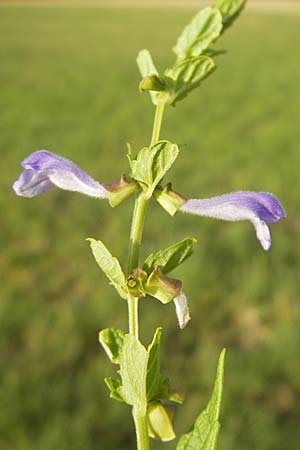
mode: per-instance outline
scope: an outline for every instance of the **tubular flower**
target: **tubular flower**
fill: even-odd
[[[99,183],[92,178],[85,172],[71,161],[46,150],[39,150],[28,156],[21,164],[24,169],[17,180],[13,183],[13,188],[16,194],[20,196],[31,198],[44,192],[55,186],[65,190],[79,192],[86,195],[97,198],[108,198],[108,191]]]
[[[250,220],[256,229],[256,235],[264,250],[269,250],[271,243],[271,237],[269,228],[265,222],[277,222],[278,220],[286,217],[285,211],[276,197],[272,194],[264,192],[240,191],[204,199],[188,199],[179,209],[180,211],[197,215],[232,221]]]

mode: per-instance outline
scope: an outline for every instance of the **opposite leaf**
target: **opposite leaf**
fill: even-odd
[[[171,167],[179,154],[179,150],[176,144],[174,144],[168,141],[160,141],[148,149],[147,147],[141,149],[135,160],[131,159],[130,162],[132,170],[131,177],[141,183],[147,197],[150,198],[156,186]]]
[[[218,419],[219,419],[221,401],[222,397],[224,370],[224,366],[225,348],[221,353],[219,359],[215,383],[211,399],[206,408],[197,418],[192,431],[182,436],[177,445],[176,450],[215,450],[216,448],[218,434],[220,426]]]
[[[126,279],[119,262],[117,258],[113,257],[109,251],[99,239],[98,241],[92,238],[89,238],[90,245],[95,259],[99,266],[109,279],[116,289],[122,298],[127,299],[128,295],[128,289],[126,283]]]
[[[148,348],[148,353],[147,376],[146,381],[147,397],[148,401],[161,399],[167,397],[169,393],[169,385],[166,378],[161,375],[160,368],[160,350],[161,328],[157,328],[155,334],[151,343]]]
[[[119,371],[122,381],[122,386],[119,387],[118,392],[127,404],[132,405],[137,410],[140,415],[145,416],[147,407],[146,386],[147,367],[148,357],[148,353],[141,343],[132,335],[125,335],[125,336],[120,359],[120,371]]]
[[[150,52],[146,49],[140,51],[138,55],[136,60],[141,74],[143,78],[153,75],[159,76],[158,72],[155,66],[154,65]],[[153,103],[157,106],[158,100],[158,93],[156,92],[150,91],[151,98]]]
[[[104,380],[110,392],[110,397],[120,402],[124,402],[123,398],[121,396],[118,391],[121,385],[121,381],[120,380],[109,377],[108,377],[104,379]]]
[[[177,55],[179,60],[183,60],[190,57],[199,56],[208,48],[211,43],[215,41],[220,34],[222,29],[222,16],[219,10],[213,7],[207,7],[198,12],[189,25],[187,25],[178,39],[174,51]]]
[[[184,262],[193,252],[193,247],[197,240],[193,238],[186,238],[181,241],[155,253],[151,253],[144,262],[143,269],[149,274],[153,271],[155,267],[160,266],[160,268],[163,273],[167,273],[174,269]]]
[[[198,87],[201,81],[205,79],[216,67],[212,59],[208,56],[199,56],[197,57],[192,57],[180,62],[175,67],[166,70],[164,75],[168,90],[170,94],[168,100],[168,104],[175,104],[175,102],[180,100],[186,96],[190,91]]]
[[[99,333],[99,341],[103,347],[110,360],[115,364],[119,364],[119,360],[124,340],[124,334],[122,330],[112,328],[108,328],[103,330]]]

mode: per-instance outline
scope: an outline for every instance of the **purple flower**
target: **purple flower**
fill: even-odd
[[[265,222],[277,222],[278,220],[286,217],[285,213],[278,199],[273,194],[262,192],[240,191],[217,196],[206,199],[189,199],[178,209],[183,212],[230,221],[250,220],[253,224],[256,230],[256,234],[264,250],[269,250],[271,243],[271,237],[269,229]]]
[[[45,150],[39,150],[28,156],[22,163],[23,171],[13,185],[13,188],[17,195],[25,197],[31,198],[44,192],[55,186],[65,190],[74,191],[79,192],[92,197],[101,198],[108,198],[108,192],[105,188],[72,162],[64,158]]]

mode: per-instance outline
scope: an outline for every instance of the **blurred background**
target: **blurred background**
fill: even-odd
[[[129,407],[110,400],[103,378],[115,373],[97,341],[99,330],[106,327],[127,328],[126,304],[118,298],[93,260],[85,237],[101,238],[125,265],[133,198],[113,210],[106,203],[56,189],[31,200],[16,197],[10,186],[20,173],[20,161],[34,150],[45,148],[71,159],[103,183],[117,180],[124,169],[128,171],[126,156],[126,141],[136,150],[149,142],[154,111],[147,94],[138,92],[139,74],[134,61],[140,48],[149,48],[159,69],[173,62],[172,48],[180,31],[203,2],[177,0],[162,2],[140,1],[138,8],[128,1],[81,2],[38,2],[33,6],[11,0],[0,6],[0,148],[1,156],[0,225],[0,267],[1,273],[0,298],[0,450],[123,450],[136,448]],[[187,390],[185,404],[176,412],[175,425],[178,435],[187,430],[210,396],[218,355],[223,346],[227,347],[225,390],[219,449],[298,450],[300,435],[300,360],[299,273],[300,225],[299,62],[300,18],[298,1],[260,2],[251,1],[238,22],[219,41],[218,48],[228,49],[228,53],[218,58],[218,70],[183,102],[166,112],[161,136],[179,143],[181,150],[180,156],[168,176],[175,188],[187,196],[205,197],[237,190],[262,190],[276,193],[289,215],[286,220],[272,226],[273,246],[268,254],[261,250],[251,223],[230,223],[179,215],[171,218],[153,202],[148,211],[142,256],[190,235],[198,239],[196,253],[173,275],[180,277],[190,302],[192,320],[184,332],[178,329],[173,305],[162,306],[158,301],[143,300],[140,307],[141,333],[144,343],[149,341],[157,325],[163,326],[162,369],[174,384]],[[153,442],[153,450],[162,449],[162,443]],[[164,444],[165,450],[174,449],[175,443]]]

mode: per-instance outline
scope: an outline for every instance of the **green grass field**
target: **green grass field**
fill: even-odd
[[[20,171],[19,161],[32,151],[45,148],[73,160],[102,182],[114,182],[127,167],[125,142],[130,142],[135,150],[148,143],[151,133],[153,110],[147,95],[138,93],[139,76],[135,63],[136,53],[143,47],[149,48],[161,68],[172,62],[171,48],[179,31],[191,16],[191,11],[176,11],[3,7],[0,16],[0,80],[1,222],[0,383],[0,450],[127,450],[135,448],[130,409],[109,399],[102,377],[112,375],[113,371],[97,341],[98,330],[110,326],[126,329],[126,303],[120,301],[94,262],[84,238],[91,236],[101,238],[123,262],[126,258],[132,199],[112,211],[105,203],[55,189],[30,201],[15,196],[10,186]],[[183,332],[178,329],[173,306],[145,300],[141,305],[142,338],[148,342],[157,324],[163,326],[163,371],[174,383],[186,389],[186,401],[176,414],[175,425],[179,435],[186,430],[209,398],[218,354],[223,346],[228,348],[220,450],[298,450],[300,435],[299,267],[300,229],[299,59],[300,15],[246,12],[237,25],[230,30],[219,45],[230,52],[218,59],[219,70],[184,102],[166,113],[162,136],[180,144],[181,154],[168,176],[175,188],[187,196],[203,197],[236,190],[263,190],[277,193],[289,215],[286,220],[272,226],[273,245],[269,254],[262,252],[250,223],[235,224],[178,215],[172,219],[153,202],[149,208],[144,236],[143,255],[189,235],[199,239],[196,253],[175,275],[182,277],[190,303],[192,322]],[[162,448],[161,443],[153,443],[153,450]],[[174,450],[174,442],[163,446]]]

